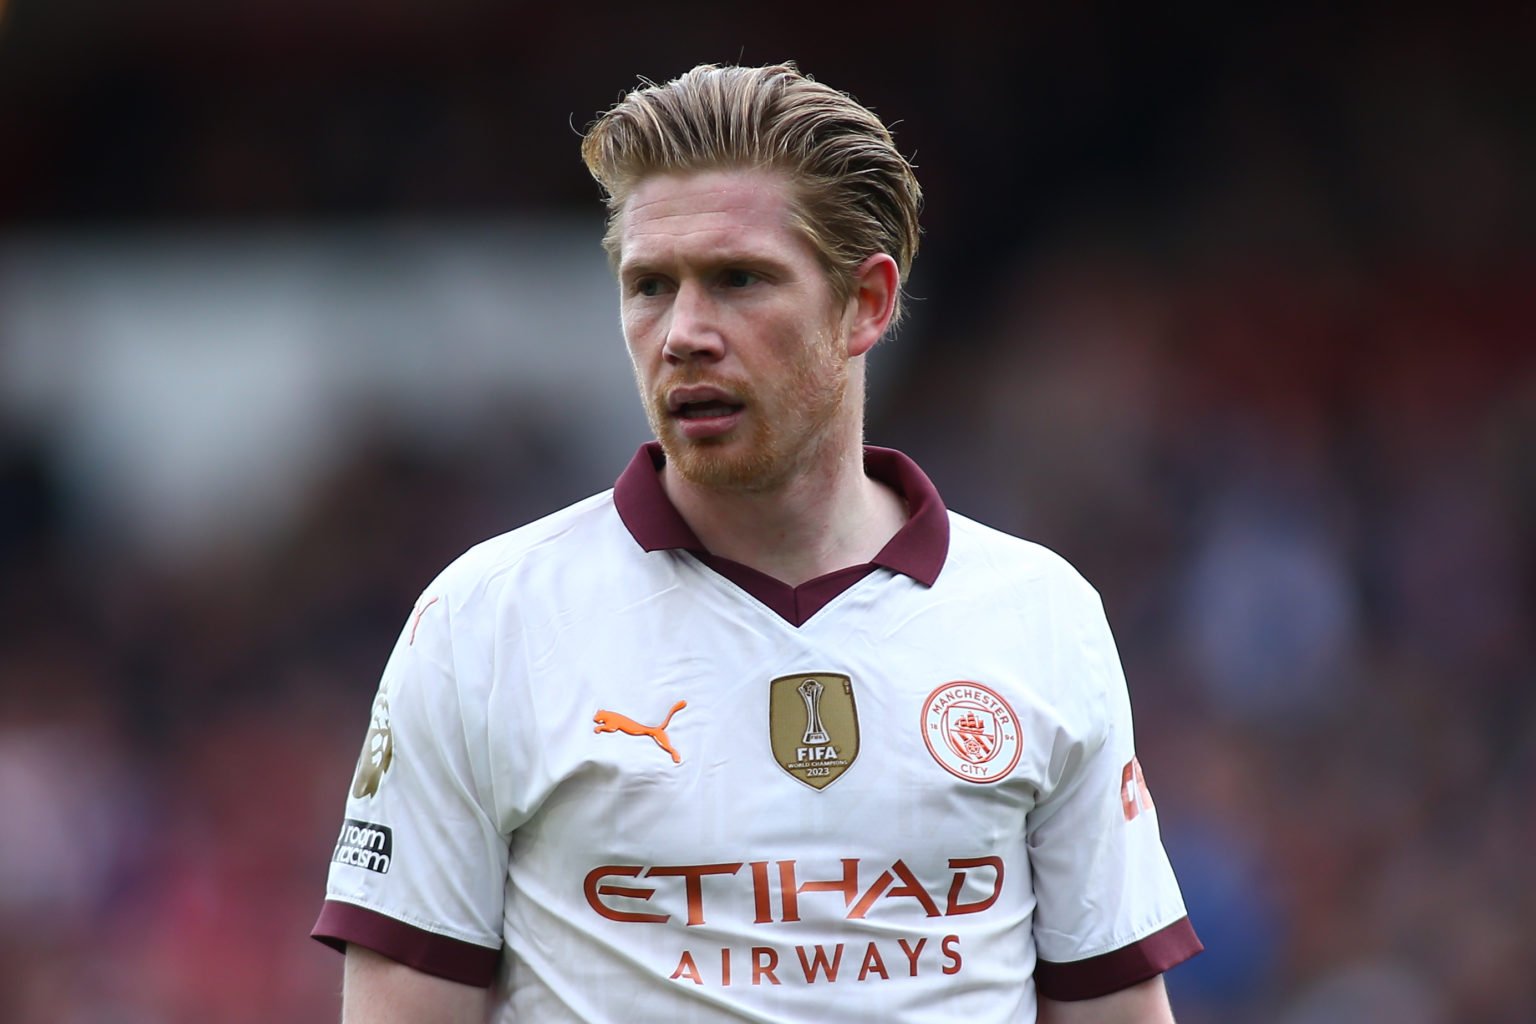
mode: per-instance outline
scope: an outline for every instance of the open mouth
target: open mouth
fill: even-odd
[[[738,412],[743,405],[720,400],[707,400],[681,403],[674,412],[679,418],[687,420],[699,420],[726,417]]]
[[[684,436],[695,441],[713,441],[731,434],[739,425],[746,402],[739,400],[731,391],[712,385],[683,385],[670,390],[667,399],[667,409]]]

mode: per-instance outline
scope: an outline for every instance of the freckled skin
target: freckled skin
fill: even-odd
[[[642,182],[626,202],[621,220],[619,274],[624,332],[650,423],[672,466],[694,484],[729,490],[770,490],[847,441],[849,425],[858,421],[849,396],[843,313],[811,245],[791,224],[787,182],[777,174],[755,170],[658,176]],[[669,391],[681,385],[706,385],[740,408],[726,429],[710,437],[690,438],[668,403]]]

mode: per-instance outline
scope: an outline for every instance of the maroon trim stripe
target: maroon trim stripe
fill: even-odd
[[[494,982],[500,957],[500,950],[454,939],[416,927],[375,911],[344,902],[327,900],[311,933],[311,937],[343,953],[350,942],[365,947],[422,972],[471,986],[488,987]]]
[[[1105,996],[1147,980],[1194,956],[1204,949],[1188,918],[1184,918],[1132,944],[1104,954],[1078,961],[1055,963],[1042,960],[1037,963],[1034,977],[1040,995],[1057,1001],[1075,1001]]]
[[[790,587],[771,577],[746,565],[705,553],[696,555],[709,568],[728,579],[762,604],[796,627],[802,626],[819,610],[876,569],[875,564],[866,564],[835,571],[794,587]]]

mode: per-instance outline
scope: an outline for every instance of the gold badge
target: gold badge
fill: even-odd
[[[370,727],[358,760],[352,793],[358,799],[374,796],[393,759],[393,744],[387,699],[382,692],[377,695],[373,706]]]
[[[770,689],[770,735],[773,754],[782,768],[795,779],[817,790],[823,789],[842,775],[856,758],[859,747],[859,727],[852,683],[847,675],[827,673],[805,673],[780,677],[772,681]]]

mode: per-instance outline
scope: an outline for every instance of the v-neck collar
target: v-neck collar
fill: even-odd
[[[839,569],[794,587],[749,566],[710,553],[666,496],[658,474],[666,459],[658,442],[643,444],[615,484],[614,499],[619,516],[638,544],[646,551],[686,550],[796,627],[805,623],[820,609],[868,575],[882,567],[907,576],[929,587],[936,581],[948,554],[949,518],[936,488],[914,461],[898,451],[871,446],[864,447],[865,473],[892,488],[906,501],[909,520],[869,562]]]

